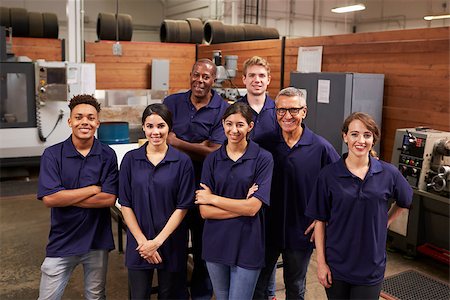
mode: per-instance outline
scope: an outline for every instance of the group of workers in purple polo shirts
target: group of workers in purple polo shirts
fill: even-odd
[[[114,248],[109,208],[118,196],[128,228],[125,261],[127,267],[131,299],[149,299],[154,269],[158,274],[158,299],[210,299],[214,293],[217,299],[267,299],[269,283],[279,256],[282,255],[287,299],[304,299],[306,274],[314,243],[318,249],[319,281],[325,288],[330,299],[368,296],[371,300],[378,293],[386,264],[385,243],[387,227],[403,208],[409,207],[412,197],[408,183],[394,167],[369,156],[369,152],[378,137],[366,119],[351,120],[342,134],[350,152],[341,158],[328,142],[308,129],[302,122],[307,113],[306,99],[300,90],[293,88],[282,89],[274,101],[266,95],[271,73],[267,61],[259,57],[252,57],[244,63],[243,81],[248,91],[248,95],[230,107],[212,88],[216,74],[216,66],[209,60],[203,58],[194,64],[190,77],[191,90],[169,96],[162,103],[148,106],[142,115],[142,125],[147,141],[143,146],[126,154],[118,171],[116,157],[112,149],[96,140],[93,134],[98,126],[99,106],[94,97],[82,95],[71,100],[71,115],[69,121],[73,133],[69,139],[46,150],[42,157],[38,196],[52,211],[51,228],[46,258],[43,264],[39,299],[60,299],[75,266],[82,263],[85,270],[85,298],[90,299],[105,299],[107,253]],[[188,230],[190,234],[194,266],[189,291],[187,281]],[[397,206],[388,213],[388,201],[391,196],[397,200]],[[353,240],[357,227],[360,240]],[[362,132],[360,139],[355,138],[355,133]]]

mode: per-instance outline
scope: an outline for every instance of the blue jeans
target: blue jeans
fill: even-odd
[[[265,293],[269,283],[271,274],[280,254],[282,255],[283,263],[283,275],[286,291],[286,299],[299,299],[303,300],[306,288],[306,275],[309,262],[313,249],[311,248],[303,250],[291,250],[287,249],[283,250],[271,247],[266,247],[266,266],[261,271],[254,293],[253,299],[265,299]]]
[[[108,250],[92,250],[84,255],[65,257],[46,257],[41,267],[41,278],[39,294],[39,300],[50,299],[61,299],[67,284],[73,271],[77,265],[82,264],[84,271],[84,276],[85,298],[89,300],[92,299],[106,299],[106,294],[105,290],[108,259]]]
[[[271,299],[276,296],[276,264],[275,267],[274,267],[271,275],[270,276],[268,284],[266,291],[266,298],[270,298]]]
[[[229,266],[217,263],[206,262],[216,299],[219,300],[238,299],[243,300],[252,298],[256,284],[261,269],[250,270],[236,266]]]

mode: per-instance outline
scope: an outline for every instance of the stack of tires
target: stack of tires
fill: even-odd
[[[253,24],[229,25],[225,25],[220,21],[214,20],[210,20],[204,23],[204,38],[206,43],[210,44],[225,43],[229,42],[246,41],[254,40],[275,39],[279,39],[279,31],[275,28],[268,28]]]
[[[200,19],[193,18],[189,18],[185,20],[164,20],[161,25],[160,30],[160,38],[161,42],[183,43],[201,43],[204,41],[208,44],[212,44],[253,40],[276,39],[280,38],[277,28],[267,28],[252,24],[230,25],[223,24],[223,21],[213,20],[206,21],[204,25]]]
[[[0,26],[11,27],[12,29],[12,35],[16,37],[54,38],[58,38],[59,28],[57,14],[45,12],[44,13],[36,12],[27,12],[27,10],[23,8],[12,8],[0,7]]]
[[[188,43],[201,44],[203,40],[203,24],[201,20],[196,18],[188,18],[185,20],[164,20],[161,25],[160,30],[160,42],[181,43]]]
[[[97,35],[99,40],[106,40],[131,41],[133,32],[133,28],[132,19],[131,15],[127,14],[118,14],[117,20],[118,22],[116,25],[116,15],[112,13],[99,13],[97,20]]]

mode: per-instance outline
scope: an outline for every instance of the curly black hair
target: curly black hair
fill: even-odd
[[[95,108],[97,112],[100,112],[101,108],[100,107],[100,103],[98,103],[97,99],[91,95],[86,94],[83,94],[79,95],[75,95],[70,101],[69,105],[70,111],[72,111],[74,107],[80,104],[86,104],[91,105]]]

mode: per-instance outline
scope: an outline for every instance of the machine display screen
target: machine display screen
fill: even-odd
[[[47,83],[50,84],[66,84],[66,69],[64,68],[47,68]]]

